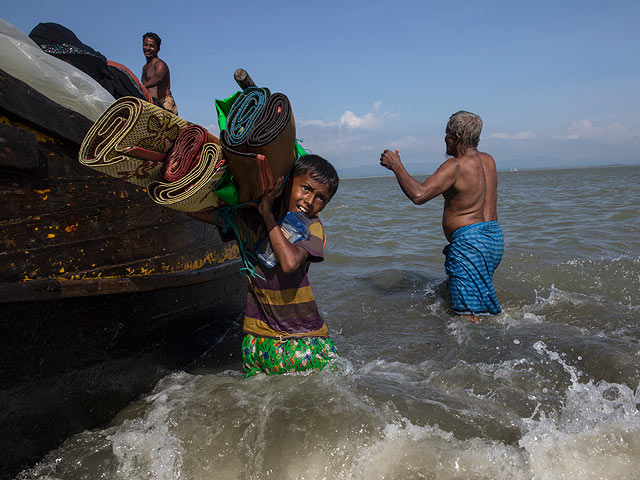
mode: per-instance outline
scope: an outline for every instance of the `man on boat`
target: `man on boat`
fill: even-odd
[[[143,66],[141,79],[143,84],[154,98],[158,99],[159,103],[167,110],[177,115],[178,110],[170,89],[170,73],[168,65],[157,56],[161,45],[161,40],[159,36],[152,32],[148,32],[143,35],[143,52],[146,58],[146,64]]]
[[[442,224],[445,236],[450,243],[445,248],[445,270],[447,274],[451,305],[454,311],[474,322],[478,320],[478,315],[493,315],[501,312],[492,279],[494,273],[501,260],[505,248],[502,231],[497,221],[497,176],[495,162],[491,155],[477,150],[483,123],[478,115],[461,110],[451,116],[447,125],[445,138],[446,154],[450,156],[436,171],[423,182],[419,182],[408,173],[401,161],[397,151],[385,150],[381,155],[380,164],[393,171],[400,186],[406,196],[416,204],[422,204],[442,194],[444,198],[444,207]]]

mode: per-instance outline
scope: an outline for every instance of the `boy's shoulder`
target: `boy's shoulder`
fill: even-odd
[[[316,234],[316,236],[321,236],[319,235],[324,234],[324,225],[321,219],[317,216],[310,220],[312,221],[312,222],[309,228],[312,235]]]
[[[320,218],[316,216],[312,221],[312,223],[309,228],[310,236],[315,237],[321,240],[322,244],[323,251],[326,244],[326,234],[324,226]]]

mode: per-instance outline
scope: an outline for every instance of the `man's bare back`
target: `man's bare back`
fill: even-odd
[[[497,177],[494,159],[488,153],[478,152],[476,148],[465,151],[460,157],[454,156],[447,160],[429,177],[422,184],[409,175],[401,161],[397,151],[384,150],[379,163],[394,172],[400,186],[409,199],[416,204],[422,204],[442,194],[445,200],[442,225],[446,237],[449,241],[452,233],[457,229],[464,226],[485,221],[497,220]],[[457,146],[453,143],[454,152],[447,143],[447,153],[458,155]]]
[[[489,154],[475,150],[465,152],[462,157],[449,159],[448,161],[455,162],[457,171],[454,182],[443,194],[445,200],[444,205],[442,225],[446,238],[451,241],[451,235],[456,229],[469,225],[482,222],[498,220],[497,211],[497,174],[494,160]]]

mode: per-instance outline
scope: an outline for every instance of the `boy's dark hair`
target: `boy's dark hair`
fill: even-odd
[[[324,158],[314,154],[302,156],[295,161],[293,169],[293,178],[308,172],[312,179],[318,182],[329,185],[329,201],[337,191],[339,184],[339,177],[334,167]]]
[[[158,48],[160,48],[161,44],[161,39],[156,33],[150,32],[148,32],[143,35],[143,41],[147,38],[153,39],[155,42]]]

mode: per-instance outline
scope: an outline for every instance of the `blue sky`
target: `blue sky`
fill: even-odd
[[[223,98],[238,90],[232,75],[237,67],[245,68],[258,84],[286,94],[291,101],[302,146],[329,159],[341,171],[370,165],[370,174],[386,173],[377,163],[383,148],[397,148],[412,173],[429,173],[444,160],[444,127],[450,114],[462,108],[481,115],[485,124],[479,148],[494,155],[499,169],[589,166],[605,164],[640,164],[640,36],[637,24],[640,14],[640,1],[461,1],[457,2],[324,0],[218,2],[193,0],[184,2],[66,1],[21,1],[4,2],[1,17],[28,34],[38,22],[58,22],[74,31],[80,39],[110,59],[125,64],[139,76],[144,63],[141,34],[154,30],[163,40],[160,56],[171,68],[172,89],[182,117],[218,133],[213,99]]]

